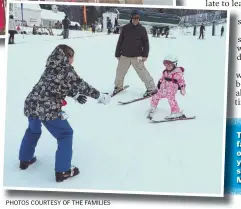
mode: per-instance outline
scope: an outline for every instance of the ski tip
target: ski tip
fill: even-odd
[[[119,105],[124,105],[126,103],[119,101],[118,102]]]
[[[192,116],[194,117],[188,117],[180,119],[171,119],[167,120],[169,119],[165,120],[167,119],[160,120],[148,119],[151,121],[149,122],[156,123],[171,122],[178,121],[189,120],[196,119],[196,116]]]
[[[149,122],[154,123],[163,122],[164,120],[157,121],[152,119],[149,119]]]

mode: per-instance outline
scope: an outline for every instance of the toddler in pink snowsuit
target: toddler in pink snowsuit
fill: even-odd
[[[170,116],[165,117],[165,119],[171,119],[179,117],[185,117],[180,110],[180,109],[175,97],[179,89],[180,93],[184,96],[186,92],[185,91],[185,81],[183,75],[184,71],[184,67],[177,67],[177,59],[174,57],[167,57],[163,62],[163,63],[166,68],[163,72],[161,78],[158,83],[158,93],[152,96],[151,103],[151,110],[148,116],[150,118],[152,118],[155,110],[156,109],[159,102],[162,98],[166,98],[167,99],[171,109],[171,113]]]

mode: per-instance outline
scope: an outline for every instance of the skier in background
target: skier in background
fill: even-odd
[[[165,27],[161,27],[160,29],[161,33],[161,36],[164,36],[165,34]]]
[[[224,26],[222,26],[221,29],[221,36],[223,36],[224,30]]]
[[[10,34],[9,38],[9,42],[7,43],[11,44],[14,44],[14,35],[16,31],[16,26],[15,21],[13,15],[10,15],[9,18],[9,34]]]
[[[168,38],[170,28],[169,30],[169,26],[166,26],[164,30],[164,34],[166,35],[166,38]]]
[[[114,34],[119,34],[120,26],[118,25],[116,26],[115,27]]]
[[[119,24],[117,18],[115,18],[114,32],[114,34],[119,34]]]
[[[154,37],[156,37],[157,30],[156,26],[153,26],[152,31],[153,38]]]
[[[157,33],[156,31],[157,37],[160,37],[161,33],[161,29],[159,28],[157,28]]]
[[[204,39],[204,35],[205,27],[203,23],[200,27],[200,32],[199,39],[202,39],[200,38]]]
[[[101,22],[101,32],[103,32],[103,19]]]
[[[64,39],[68,39],[69,37],[69,30],[71,22],[70,21],[68,18],[67,14],[64,19],[62,21],[63,29],[64,27],[63,33],[63,37]]]
[[[112,26],[112,23],[110,19],[108,19],[107,22],[108,36],[111,32]]]
[[[21,30],[19,24],[17,27],[17,31],[19,34],[20,30]]]
[[[37,34],[37,28],[34,24],[32,34],[35,35]]]
[[[177,65],[178,59],[174,56],[169,56],[164,59],[163,63],[165,67],[165,69],[162,73],[162,77],[158,82],[157,88],[158,86],[158,93],[152,96],[151,103],[151,108],[149,113],[147,117],[148,118],[152,119],[159,102],[161,99],[165,98],[167,99],[171,109],[171,113],[170,115],[165,117],[166,120],[171,119],[182,118],[186,116],[181,112],[178,104],[175,97],[179,89],[180,93],[184,96],[186,93],[185,87],[186,87],[185,81],[183,75],[184,71],[184,67],[178,67]]]
[[[100,103],[106,104],[110,102],[110,97],[108,94],[104,94],[91,86],[81,78],[77,74],[72,65],[74,58],[74,50],[70,47],[66,45],[58,45],[49,56],[46,63],[46,67],[40,79],[26,98],[24,106],[24,114],[28,119],[28,127],[22,140],[19,152],[20,169],[25,170],[32,164],[36,162],[35,149],[42,132],[41,127],[42,123],[46,128],[57,140],[58,146],[55,157],[55,174],[56,182],[61,182],[68,178],[79,174],[79,168],[71,166],[72,156],[73,130],[68,122],[66,113],[62,110],[62,106],[68,105],[65,100],[66,96],[74,98],[78,103],[83,104],[87,102],[87,96],[95,99]]]
[[[92,23],[91,27],[92,31],[92,33],[95,33],[95,28],[96,30],[95,25],[95,23]]]
[[[196,36],[196,26],[195,24],[193,32],[193,36]]]

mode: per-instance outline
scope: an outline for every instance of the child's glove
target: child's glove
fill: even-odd
[[[84,95],[79,95],[79,98],[78,96],[77,101],[81,104],[85,104],[87,101],[87,97]]]
[[[105,104],[105,105],[109,103],[111,99],[111,96],[108,94],[100,93],[100,95],[98,99],[97,98],[98,103],[100,103]]]
[[[82,104],[86,103],[87,99],[87,97],[86,96],[81,94],[78,92],[73,98],[78,102],[81,104]]]

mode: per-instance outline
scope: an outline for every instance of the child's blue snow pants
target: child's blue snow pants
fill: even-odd
[[[72,148],[73,130],[67,120],[55,119],[56,120],[41,121],[38,119],[34,119],[28,118],[29,124],[29,125],[22,140],[19,153],[19,160],[22,161],[27,161],[31,160],[34,156],[36,146],[42,132],[41,129],[41,123],[45,126],[50,133],[57,139],[58,146],[55,157],[55,171],[58,172],[62,172],[67,171],[71,168],[72,152]]]

